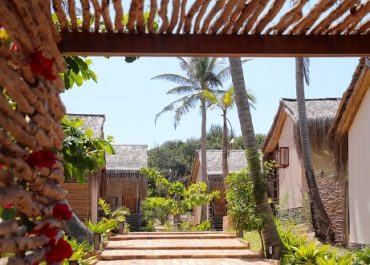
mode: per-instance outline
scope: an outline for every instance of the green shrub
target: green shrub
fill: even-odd
[[[205,221],[201,223],[196,226],[195,226],[194,230],[197,231],[207,231],[211,230],[212,226],[210,221],[208,220],[206,221]]]
[[[228,188],[226,194],[228,213],[235,225],[236,230],[239,231],[248,230],[246,231],[256,230],[260,230],[262,219],[257,215],[255,199],[254,194],[253,182],[251,177],[247,169],[245,169],[238,172],[235,172],[228,175],[226,181]]]
[[[171,214],[173,205],[172,204],[172,200],[166,198],[158,197],[149,197],[147,198],[146,198],[142,205],[142,209],[143,217],[146,220],[157,220],[163,225],[169,218]]]
[[[320,265],[353,265],[353,258],[351,254],[349,254],[342,256],[336,256],[338,255],[334,252],[329,255],[325,255],[322,257],[318,257],[317,260],[317,264]]]
[[[98,233],[98,234],[102,235],[103,240],[107,239],[108,234],[112,231],[118,228],[119,224],[125,222],[127,214],[129,216],[129,212],[128,208],[122,206],[117,208],[116,210],[112,211],[110,205],[103,200],[104,199],[99,199],[98,203],[102,210],[103,210],[104,216],[103,218],[96,223],[94,223],[90,220],[87,220],[86,223],[87,227],[94,233]]]
[[[183,231],[191,231],[193,227],[192,223],[189,221],[183,221],[181,222],[180,222],[178,226],[178,230]]]
[[[298,234],[293,223],[286,222],[282,223],[278,220],[276,220],[276,222],[279,234],[285,249],[289,252],[294,252],[294,248],[299,248],[304,245],[308,243],[308,241],[307,237]]]
[[[171,232],[175,230],[173,223],[169,221],[167,221],[166,223],[165,221],[164,227],[164,231],[167,232]]]
[[[208,189],[206,184],[202,182],[200,183],[194,183],[187,187],[182,183],[178,181],[171,182],[160,174],[158,171],[150,168],[142,168],[141,173],[146,176],[151,182],[155,183],[155,187],[164,196],[160,197],[150,197],[155,198],[146,202],[146,206],[147,215],[152,217],[157,216],[156,218],[161,218],[163,224],[168,218],[168,211],[173,217],[174,225],[181,223],[181,216],[190,211],[195,207],[207,204],[214,199],[220,197],[220,191],[215,191],[208,194]],[[161,209],[161,213],[157,213],[153,211],[154,208]]]
[[[365,248],[359,251],[356,251],[354,254],[354,265],[366,265],[370,264],[370,248]]]
[[[69,264],[69,261],[77,261],[82,265],[86,265],[95,264],[97,260],[97,257],[91,254],[93,250],[92,245],[90,245],[86,242],[79,243],[76,239],[71,239],[66,241],[71,245],[73,252],[72,256],[67,260],[64,261],[64,264]]]
[[[153,220],[148,220],[147,219],[146,224],[143,230],[147,232],[154,232],[155,230],[155,221]]]
[[[323,258],[328,255],[331,255],[328,251],[329,246],[326,245],[322,246],[318,246],[318,245],[314,243],[310,243],[308,244],[302,245],[298,247],[293,246],[291,247],[291,251],[287,254],[283,256],[282,263],[284,265],[310,264],[315,265],[320,264],[317,262],[318,258]]]

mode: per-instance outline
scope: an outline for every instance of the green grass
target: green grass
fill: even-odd
[[[244,236],[243,239],[248,242],[250,243],[250,249],[257,252],[260,252],[262,248],[262,246],[261,242],[260,237],[257,231],[251,231],[247,232],[244,232]]]

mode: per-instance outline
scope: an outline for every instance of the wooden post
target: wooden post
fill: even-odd
[[[101,235],[98,233],[94,233],[94,249],[95,251],[99,251],[100,249],[101,239]]]

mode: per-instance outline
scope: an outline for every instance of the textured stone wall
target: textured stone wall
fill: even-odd
[[[321,198],[324,204],[324,206],[331,220],[333,228],[335,232],[336,236],[336,243],[341,244],[345,244],[346,242],[346,193],[346,186],[345,181],[341,180],[337,180],[336,177],[332,176],[319,175],[316,178],[320,193]]]

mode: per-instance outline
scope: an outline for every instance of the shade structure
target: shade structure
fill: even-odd
[[[177,56],[181,55],[190,56],[337,56],[365,56],[369,54],[370,30],[370,22],[369,17],[370,1],[348,0],[339,1],[331,0],[319,0],[314,2],[306,0],[289,1],[281,0],[217,0],[197,0],[193,1],[181,0],[147,0],[120,1],[98,0],[73,1],[52,0],[53,10],[56,12],[62,33],[62,37],[59,47],[63,53],[68,54],[133,56],[134,55]]]

